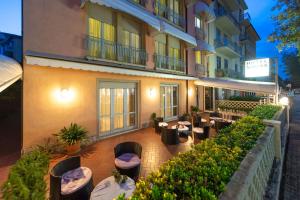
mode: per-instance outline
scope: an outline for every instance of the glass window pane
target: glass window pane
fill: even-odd
[[[110,116],[108,117],[101,117],[100,120],[100,132],[105,132],[110,131]]]
[[[177,87],[173,87],[173,106],[177,106],[178,104],[178,98],[177,91]]]

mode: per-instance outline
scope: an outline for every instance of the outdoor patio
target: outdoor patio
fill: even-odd
[[[177,145],[165,145],[161,140],[161,136],[155,132],[154,128],[146,128],[143,129],[120,135],[105,139],[95,143],[82,150],[80,154],[81,158],[81,165],[89,168],[92,170],[94,183],[95,185],[104,179],[112,175],[112,170],[115,169],[114,160],[114,148],[117,144],[128,141],[134,141],[140,143],[142,146],[141,168],[140,177],[146,177],[149,173],[158,169],[160,165],[179,153],[180,152],[184,152],[190,149],[193,143],[193,139],[189,136],[188,138],[180,137],[180,143]],[[58,162],[66,158],[68,156],[63,156],[51,160],[50,169]],[[210,133],[209,137],[213,137],[215,134],[215,130],[210,128]],[[196,138],[195,138],[195,144],[202,141]],[[176,124],[176,122],[173,122],[169,125]]]

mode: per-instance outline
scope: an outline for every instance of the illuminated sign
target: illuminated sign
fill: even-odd
[[[268,58],[264,58],[266,59],[260,59],[245,61],[245,77],[251,78],[252,77],[265,77],[270,75],[270,59]]]

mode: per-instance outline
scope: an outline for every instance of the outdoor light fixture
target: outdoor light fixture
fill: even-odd
[[[58,101],[66,103],[67,102],[69,102],[73,100],[75,96],[75,95],[74,91],[68,88],[63,88],[59,90],[56,90],[55,92],[55,96]]]
[[[191,96],[192,96],[193,92],[194,91],[190,88],[189,90],[188,88],[188,95]]]
[[[149,96],[152,97],[156,96],[155,95],[155,92],[153,88],[150,88],[149,92]]]
[[[282,99],[281,97],[279,101],[280,105],[287,106],[289,105],[289,101],[288,97],[282,97]]]

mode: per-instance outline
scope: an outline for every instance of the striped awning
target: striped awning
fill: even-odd
[[[14,83],[22,77],[22,68],[20,64],[16,61],[13,59],[3,55],[0,55],[0,92],[1,92]]]

